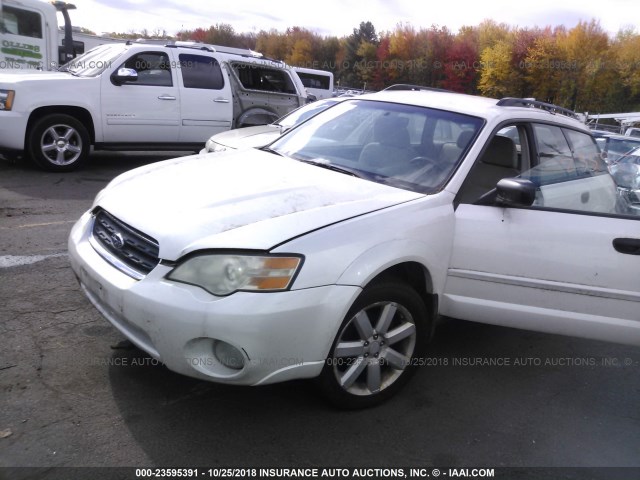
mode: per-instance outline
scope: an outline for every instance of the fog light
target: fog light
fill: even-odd
[[[244,357],[241,351],[230,344],[222,341],[216,341],[213,347],[213,351],[216,358],[219,362],[230,369],[241,370],[244,366]]]

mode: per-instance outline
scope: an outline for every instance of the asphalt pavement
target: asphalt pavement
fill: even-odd
[[[334,410],[318,395],[312,382],[301,381],[255,388],[225,386],[192,379],[171,372],[128,343],[84,298],[67,261],[66,244],[71,225],[89,208],[95,195],[116,175],[131,168],[171,156],[164,154],[110,154],[95,154],[84,169],[66,174],[52,174],[0,160],[0,478],[117,478],[116,470],[102,476],[54,467],[235,467],[240,468],[285,467],[349,468],[360,467],[520,468],[523,478],[610,478],[614,474],[638,476],[639,470],[615,470],[611,467],[640,467],[640,348],[451,320],[440,324],[428,357],[408,386],[385,405],[362,411]],[[560,467],[606,467],[601,470],[564,470]],[[131,468],[118,478],[136,478]]]

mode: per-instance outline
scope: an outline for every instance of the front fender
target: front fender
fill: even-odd
[[[444,283],[441,279],[445,276],[438,274],[442,268],[435,259],[430,259],[428,254],[430,250],[428,244],[413,240],[397,239],[376,245],[356,258],[344,271],[336,283],[340,285],[351,285],[364,287],[381,273],[395,266],[406,263],[416,263],[423,266],[426,271],[427,290],[432,293],[441,291]]]

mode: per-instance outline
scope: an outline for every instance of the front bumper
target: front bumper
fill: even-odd
[[[92,218],[88,212],[73,227],[69,240],[69,259],[85,294],[101,313],[132,342],[173,371],[190,376],[225,383],[245,385],[267,384],[298,378],[311,378],[320,373],[339,327],[350,306],[361,291],[359,287],[334,285],[275,293],[259,293],[239,292],[226,297],[216,297],[197,287],[171,282],[164,278],[171,268],[161,264],[139,282],[116,269],[99,256],[87,240]],[[213,345],[220,341],[230,344],[242,352],[245,366],[238,370],[223,365],[215,356]]]
[[[2,152],[11,153],[21,152],[25,146],[25,138],[27,126],[28,116],[22,113],[14,111],[0,111],[0,148]]]

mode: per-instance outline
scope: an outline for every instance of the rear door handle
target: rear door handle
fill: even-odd
[[[614,249],[620,253],[632,255],[640,255],[640,239],[630,238],[617,238],[613,240],[613,245]]]
[[[158,99],[163,100],[176,100],[176,98],[175,96],[167,95],[162,95],[158,96]]]
[[[217,103],[229,103],[230,101],[228,99],[224,98],[217,98],[213,100],[213,101]]]

